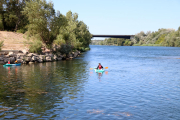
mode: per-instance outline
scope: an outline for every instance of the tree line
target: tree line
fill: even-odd
[[[46,2],[46,0],[1,0],[0,3],[0,30],[9,31],[13,31],[27,34],[28,38],[34,38],[34,41],[30,43],[30,48],[31,52],[36,52],[40,50],[41,50],[42,45],[44,45],[48,48],[52,48],[53,45],[62,46],[64,46],[60,48],[66,48],[70,51],[73,49],[80,49],[85,50],[83,49],[88,48],[91,41],[92,36],[88,29],[89,29],[87,25],[82,21],[78,21],[78,15],[77,13],[73,13],[70,11],[67,12],[66,15],[61,14],[60,11],[55,12],[55,10],[53,7],[53,3],[51,2]]]
[[[107,38],[104,40],[103,41],[101,40],[92,41],[92,45],[108,45],[125,46],[165,46],[176,47],[180,47],[180,28],[179,26],[178,30],[170,29],[158,29],[158,31],[151,32],[151,31],[146,32],[146,33],[142,31],[141,32],[136,34],[133,39],[116,38]]]

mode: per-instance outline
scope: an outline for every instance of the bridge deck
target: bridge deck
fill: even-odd
[[[134,35],[92,35],[92,37],[103,37],[116,38],[122,38],[131,39],[129,38],[136,36]]]

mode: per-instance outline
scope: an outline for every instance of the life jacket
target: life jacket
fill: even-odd
[[[8,61],[8,64],[10,64],[10,61]]]
[[[100,65],[99,64],[98,69],[102,69],[102,66]]]

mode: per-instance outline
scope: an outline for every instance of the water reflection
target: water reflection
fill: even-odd
[[[83,86],[86,81],[88,76],[86,69],[87,63],[68,61],[63,61],[59,62],[45,63],[26,65],[19,67],[9,67],[3,68],[4,70],[0,74],[0,80],[1,78],[0,85],[0,112],[1,110],[0,118],[8,117],[17,118],[20,116],[33,117],[36,113],[36,117],[49,116],[50,112],[53,116],[54,113],[51,110],[52,108],[56,108],[60,110],[65,108],[69,105],[73,105],[74,104],[67,101],[78,98],[76,96],[83,90]],[[16,111],[14,116],[14,113],[6,115],[6,111]],[[63,103],[66,103],[66,106],[63,106]]]

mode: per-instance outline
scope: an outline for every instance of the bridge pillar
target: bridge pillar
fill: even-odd
[[[131,36],[130,38],[131,40],[134,39],[134,36]]]

